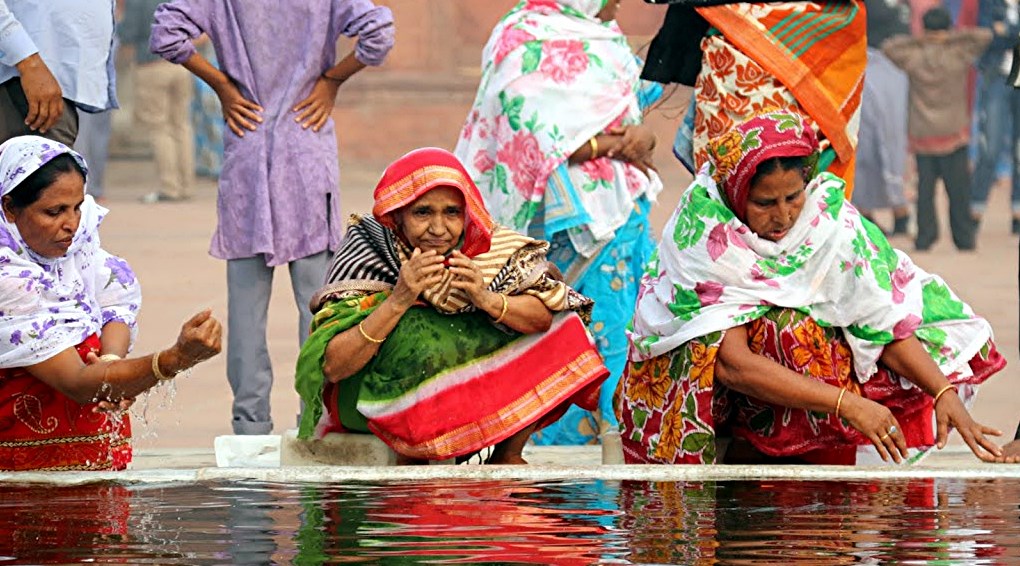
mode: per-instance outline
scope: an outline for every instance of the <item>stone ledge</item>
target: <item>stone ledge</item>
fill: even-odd
[[[382,441],[372,434],[330,433],[321,439],[309,440],[298,440],[296,430],[289,430],[281,437],[280,448],[280,466],[392,466],[396,465],[396,454]]]

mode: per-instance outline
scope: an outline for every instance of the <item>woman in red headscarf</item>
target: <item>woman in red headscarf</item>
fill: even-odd
[[[300,439],[336,431],[373,432],[408,461],[449,459],[494,446],[489,463],[525,463],[520,454],[530,433],[556,420],[572,402],[590,410],[598,403],[598,389],[607,372],[585,328],[593,302],[564,284],[545,256],[549,244],[494,225],[476,187],[456,157],[443,149],[427,148],[411,152],[390,165],[374,192],[373,217],[352,216],[342,249],[336,255],[325,286],[311,301],[315,316],[310,337],[301,350],[297,370],[297,388],[306,406],[299,431]]]

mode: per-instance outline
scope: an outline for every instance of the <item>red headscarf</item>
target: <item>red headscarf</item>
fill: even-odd
[[[410,152],[389,165],[375,189],[373,215],[382,224],[392,229],[397,228],[391,216],[393,212],[407,206],[432,189],[443,186],[455,188],[463,194],[465,202],[465,224],[461,252],[470,257],[487,252],[490,247],[494,223],[484,204],[479,191],[459,160],[450,152],[437,148],[422,148]]]
[[[816,154],[819,148],[818,138],[804,116],[793,111],[775,110],[755,115],[721,136],[709,141],[708,148],[709,158],[715,169],[711,173],[738,218],[746,221],[746,208],[751,182],[760,164],[770,159],[780,157],[804,157]]]

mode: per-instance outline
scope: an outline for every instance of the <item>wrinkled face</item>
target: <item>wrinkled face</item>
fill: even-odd
[[[78,228],[81,216],[81,208],[84,198],[84,178],[77,172],[65,172],[57,177],[53,184],[41,191],[40,196],[35,202],[21,209],[11,207],[9,196],[3,199],[3,209],[8,221],[16,225],[26,244],[38,255],[48,258],[57,258],[65,255]]]
[[[803,208],[806,198],[806,183],[800,168],[787,171],[779,169],[768,174],[763,175],[751,186],[748,196],[746,214],[746,224],[759,237],[773,241],[780,241],[795,224]]]
[[[410,246],[425,251],[434,250],[442,255],[448,254],[459,242],[465,226],[465,203],[462,193],[453,187],[437,187],[424,194],[411,204],[394,213],[394,220],[399,232]]]
[[[616,19],[617,13],[622,0],[608,0],[601,10],[597,13],[596,17],[603,22],[608,22]]]

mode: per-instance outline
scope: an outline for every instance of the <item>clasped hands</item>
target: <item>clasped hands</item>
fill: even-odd
[[[423,251],[416,247],[409,260],[402,265],[393,294],[394,299],[403,307],[408,308],[418,299],[422,292],[439,284],[448,272],[452,277],[450,284],[451,288],[463,290],[475,306],[490,313],[493,309],[498,313],[503,303],[497,294],[487,289],[480,269],[471,259],[456,249],[447,257],[434,250]]]

